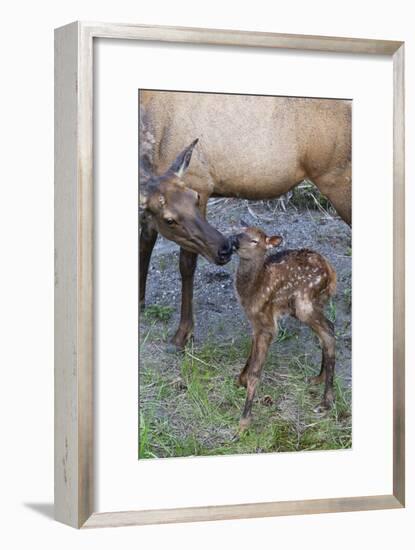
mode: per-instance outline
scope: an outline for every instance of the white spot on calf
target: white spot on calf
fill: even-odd
[[[296,306],[297,313],[300,318],[305,318],[309,316],[313,311],[313,306],[311,302],[307,300],[303,299],[301,299],[297,301]]]

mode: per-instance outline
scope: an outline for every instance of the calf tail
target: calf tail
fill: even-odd
[[[328,274],[327,295],[331,297],[335,295],[336,291],[337,281],[337,277],[336,272],[334,269],[326,259],[326,265]]]

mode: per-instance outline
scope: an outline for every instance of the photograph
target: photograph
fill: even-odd
[[[215,92],[138,89],[139,235],[139,270],[138,459],[147,459],[263,453],[342,450],[352,449],[352,100],[347,98],[322,98],[258,95]]]
[[[275,541],[293,550],[320,550],[334,541],[337,550],[352,550],[369,541],[376,550],[408,550],[415,526],[415,478],[409,468],[415,444],[415,413],[408,388],[415,386],[415,339],[406,338],[415,324],[415,261],[409,252],[415,246],[415,186],[406,185],[405,174],[415,174],[415,157],[404,153],[415,147],[415,116],[411,116],[415,78],[413,18],[403,1],[374,7],[352,0],[344,10],[328,9],[327,2],[247,3],[211,0],[206,6],[189,0],[109,3],[92,1],[12,3],[5,4],[2,126],[7,137],[3,165],[3,255],[4,369],[3,416],[2,545],[6,550],[29,549],[37,539],[45,550],[100,550],[148,548],[175,550],[249,550]]]

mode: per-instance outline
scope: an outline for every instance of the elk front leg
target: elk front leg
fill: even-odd
[[[145,305],[145,296],[147,276],[152,252],[157,239],[158,233],[155,229],[151,228],[147,224],[143,224],[140,235],[140,243],[139,250],[140,254],[139,263],[139,295],[140,309],[144,309]]]
[[[267,353],[273,337],[273,332],[263,331],[254,335],[250,364],[247,373],[247,394],[245,403],[239,425],[239,431],[241,432],[245,430],[250,424],[252,416],[252,406],[257,384],[260,377]]]
[[[182,350],[191,337],[193,333],[194,322],[193,317],[193,290],[194,274],[197,262],[197,254],[185,250],[181,248],[180,253],[180,271],[182,279],[182,293],[181,316],[179,327],[175,335],[172,340],[172,343],[177,349]]]

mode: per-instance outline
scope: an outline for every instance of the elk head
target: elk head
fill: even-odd
[[[198,192],[188,187],[182,179],[188,169],[194,148],[198,141],[197,138],[178,155],[167,171],[161,176],[151,175],[147,178],[140,177],[140,207],[151,220],[158,232],[168,239],[175,242],[184,249],[204,256],[209,261],[221,265],[227,263],[230,259],[232,251],[227,239],[223,235],[207,222],[200,209],[200,197]]]

